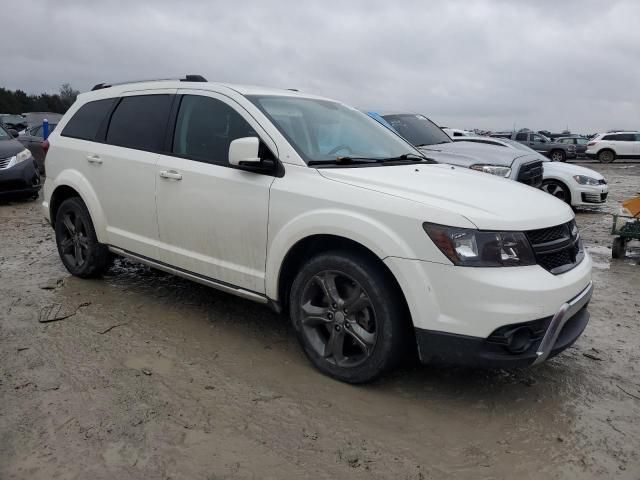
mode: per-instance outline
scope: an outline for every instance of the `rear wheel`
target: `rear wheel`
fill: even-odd
[[[621,259],[625,258],[626,252],[626,240],[621,237],[617,237],[613,240],[612,249],[612,257],[615,259]]]
[[[566,161],[566,153],[562,150],[553,150],[550,155],[551,160],[554,161],[558,162],[562,162]]]
[[[306,263],[293,281],[290,298],[290,310],[293,326],[307,356],[318,370],[336,379],[350,383],[362,383],[371,381],[397,364],[401,358],[408,331],[408,317],[405,306],[396,286],[385,271],[365,255],[335,251],[321,254],[313,258]]]
[[[64,265],[70,273],[78,277],[87,278],[99,276],[110,266],[111,256],[107,246],[98,242],[94,227],[87,208],[83,201],[77,196],[66,200],[61,204],[56,214],[55,225],[56,242],[60,257]]]
[[[571,195],[569,189],[561,182],[554,180],[545,180],[542,184],[541,189],[546,192],[561,200],[570,205],[571,203]]]
[[[610,163],[614,161],[616,157],[614,152],[610,150],[603,150],[598,153],[598,160],[603,163]]]

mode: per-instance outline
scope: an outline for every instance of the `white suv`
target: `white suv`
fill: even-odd
[[[49,138],[43,211],[54,227],[60,257],[68,271],[80,277],[97,276],[108,267],[112,254],[128,257],[151,266],[287,312],[307,356],[320,371],[346,382],[367,382],[397,364],[404,355],[417,350],[423,362],[440,362],[492,367],[522,366],[540,362],[572,345],[588,323],[587,305],[592,294],[591,261],[583,247],[570,207],[543,192],[490,175],[430,161],[400,137],[366,115],[339,102],[292,91],[208,83],[196,76],[182,80],[94,86],[94,91],[80,95]]]
[[[627,159],[640,158],[640,133],[632,131],[618,131],[599,134],[589,141],[585,155],[589,158],[596,159],[604,163],[610,163],[618,158],[623,159]]]

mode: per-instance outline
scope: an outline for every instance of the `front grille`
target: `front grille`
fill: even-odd
[[[584,253],[578,231],[574,221],[553,227],[529,231],[526,233],[535,255],[537,262],[544,268],[553,274],[559,274],[567,271],[573,268],[581,262],[584,257]]]
[[[587,193],[583,192],[581,195],[582,199],[583,202],[588,203],[601,203],[605,202],[608,195],[608,191],[607,193]]]
[[[517,181],[534,187],[538,187],[542,184],[543,174],[543,165],[541,161],[535,161],[522,165],[518,173]]]
[[[0,158],[0,169],[4,169],[8,168],[10,162],[13,157],[8,157],[6,158]]]

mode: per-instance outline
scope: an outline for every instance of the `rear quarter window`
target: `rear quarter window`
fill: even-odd
[[[113,145],[148,151],[158,151],[162,149],[164,136],[168,120],[171,103],[171,95],[165,94],[145,95],[123,97],[113,113],[109,125],[106,137],[106,143]]]
[[[99,129],[117,99],[111,98],[89,102],[80,107],[64,128],[61,134],[63,136],[93,141],[95,140]]]

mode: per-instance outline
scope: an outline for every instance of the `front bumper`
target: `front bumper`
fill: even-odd
[[[0,195],[15,194],[30,194],[38,192],[41,187],[41,180],[35,160],[31,158],[17,164],[9,168],[0,170]]]
[[[452,364],[485,368],[507,368],[524,367],[541,363],[571,346],[583,332],[589,320],[588,304],[592,296],[593,286],[591,281],[588,286],[574,298],[562,304],[558,311],[552,316],[528,322],[506,325],[497,329],[486,338],[482,338],[415,328],[415,332],[420,359],[424,363]]]
[[[574,184],[572,194],[572,206],[581,205],[591,205],[604,204],[608,196],[608,184],[592,185],[586,185]]]

